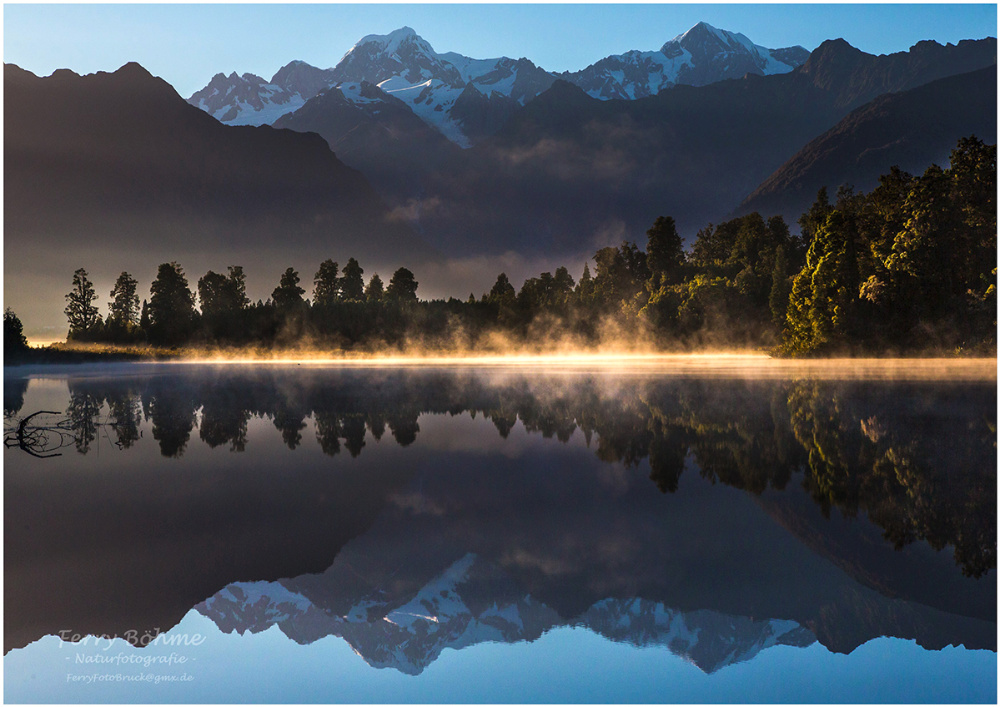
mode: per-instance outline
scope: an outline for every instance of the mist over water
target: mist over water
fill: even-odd
[[[356,352],[333,358],[324,350],[294,349],[273,352],[220,350],[194,351],[173,363],[185,365],[295,366],[373,368],[427,367],[436,368],[532,369],[544,373],[559,370],[594,371],[606,376],[657,375],[668,377],[708,377],[760,379],[779,379],[801,377],[832,380],[863,379],[948,381],[952,380],[995,381],[997,377],[996,359],[976,358],[925,358],[777,359],[758,353],[737,351],[679,354],[657,353],[646,347],[638,347],[638,351],[602,350],[552,349],[542,353],[527,352],[516,349],[484,354],[481,350],[429,351],[418,348],[405,349],[397,353]]]

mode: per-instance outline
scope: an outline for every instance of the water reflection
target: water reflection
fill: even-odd
[[[648,460],[651,480],[665,493],[676,491],[689,454],[703,477],[759,495],[767,489],[782,489],[801,471],[803,485],[827,516],[833,508],[849,518],[862,512],[877,523],[896,548],[924,539],[936,550],[951,546],[963,571],[975,577],[996,566],[996,541],[993,511],[996,488],[996,398],[989,385],[815,381],[675,380],[614,381],[584,375],[558,379],[532,376],[454,374],[438,371],[381,371],[377,373],[218,369],[207,372],[156,376],[145,380],[70,379],[66,423],[73,431],[77,452],[87,455],[105,418],[116,445],[125,450],[138,442],[141,410],[164,457],[182,457],[196,427],[203,443],[241,453],[247,449],[249,420],[269,418],[290,451],[303,444],[307,418],[315,421],[315,438],[325,455],[361,455],[367,433],[377,442],[387,429],[402,447],[415,442],[421,413],[483,414],[505,439],[519,419],[527,431],[565,442],[579,429],[600,460],[632,467]],[[25,380],[9,386],[9,431],[24,399]]]
[[[37,408],[60,409],[77,453],[40,461],[12,447],[5,458],[5,650],[65,629],[102,635],[173,626],[192,606],[226,632],[259,632],[276,625],[295,642],[309,644],[331,634],[344,639],[373,666],[420,674],[443,650],[489,641],[529,641],[557,627],[582,627],[615,641],[665,648],[712,673],[775,646],[821,645],[845,653],[880,635],[914,639],[923,647],[996,648],[996,389],[991,383],[713,379],[459,371],[188,368],[164,367],[128,375],[68,377],[65,386],[5,386],[5,427],[9,434]]]
[[[16,415],[24,405],[24,397],[28,387],[28,380],[25,378],[13,377],[9,380],[5,377],[3,389],[3,405],[5,418]]]
[[[564,619],[555,609],[520,591],[510,575],[472,552],[451,563],[410,596],[383,591],[351,596],[349,588],[358,588],[335,571],[326,574],[322,602],[317,604],[317,582],[288,580],[271,583],[233,583],[195,608],[225,632],[258,633],[276,625],[296,643],[310,644],[329,635],[343,638],[369,665],[417,676],[447,648],[459,649],[486,642],[511,643],[536,640],[547,632],[566,625],[584,628],[608,639],[641,647],[661,646],[707,673],[748,660],[770,647],[781,645],[807,647],[817,640],[811,631],[792,620],[756,619],[708,610],[681,611],[653,601],[637,598],[600,600],[571,620]],[[342,616],[328,608],[331,602],[349,606]]]

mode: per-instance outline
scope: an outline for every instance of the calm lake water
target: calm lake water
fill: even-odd
[[[912,375],[815,376],[804,370],[760,378],[644,367],[611,369],[399,368],[132,364],[4,371],[4,699],[9,702],[997,702],[996,551],[996,377]]]

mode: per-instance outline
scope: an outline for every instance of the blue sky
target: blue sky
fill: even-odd
[[[633,49],[653,50],[699,21],[743,33],[757,43],[771,48],[799,44],[811,50],[825,39],[841,37],[860,49],[875,54],[904,50],[922,38],[946,42],[997,35],[997,5],[865,4],[664,4],[514,5],[492,4],[212,5],[202,4],[119,4],[107,5],[5,4],[4,9],[4,60],[44,76],[61,67],[84,73],[113,70],[133,60],[169,82],[185,97],[204,86],[216,72],[251,72],[270,78],[277,69],[295,58],[324,68],[333,66],[358,39],[367,34],[383,34],[404,25],[412,27],[439,52],[454,51],[478,58],[501,56],[526,57],[549,71],[578,70],[605,56]]]

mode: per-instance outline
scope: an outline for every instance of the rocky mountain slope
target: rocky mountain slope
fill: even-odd
[[[853,112],[828,131],[806,145],[759,186],[741,205],[739,212],[780,213],[791,223],[807,210],[821,187],[827,187],[831,199],[841,185],[851,185],[860,191],[869,191],[878,185],[878,178],[893,165],[913,174],[921,174],[930,164],[947,165],[950,153],[960,138],[974,135],[991,144],[996,142],[997,125],[996,66],[942,79],[911,90],[883,95]]]
[[[206,111],[222,122],[232,125],[258,125],[271,124],[280,116],[297,109],[321,90],[329,87],[332,81],[329,70],[322,70],[300,61],[293,61],[279,70],[269,81],[253,74],[246,73],[240,76],[233,72],[228,76],[222,73],[216,74],[207,86],[191,96],[187,102]]]

